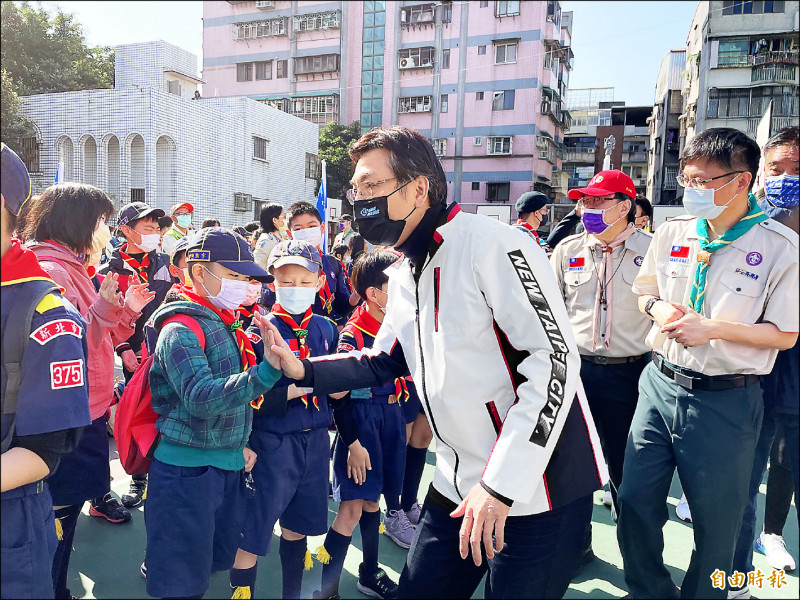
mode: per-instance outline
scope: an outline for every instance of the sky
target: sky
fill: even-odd
[[[672,49],[685,47],[685,41],[697,1],[580,1],[562,0],[562,11],[573,11],[573,49],[576,63],[570,77],[569,88],[600,87],[615,87],[615,100],[624,100],[628,106],[653,105],[655,84],[662,58]],[[41,2],[48,9],[58,6],[66,12],[74,12],[82,25],[89,45],[112,45],[163,39],[198,55],[198,69],[202,64],[202,2],[193,0],[148,2],[124,1],[107,2],[85,1]]]

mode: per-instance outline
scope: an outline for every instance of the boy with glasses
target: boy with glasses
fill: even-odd
[[[640,598],[725,598],[726,591],[713,587],[712,574],[718,571],[730,574],[736,540],[748,500],[748,488],[763,409],[760,376],[769,373],[779,350],[793,347],[798,337],[798,235],[766,217],[749,191],[758,168],[760,151],[756,143],[739,130],[713,127],[695,136],[683,151],[679,181],[684,187],[683,203],[687,213],[659,226],[632,287],[639,296],[639,309],[654,321],[646,341],[654,351],[653,362],[644,368],[639,385],[640,394],[626,450],[623,481],[619,494],[618,538],[630,594]],[[663,527],[668,517],[665,502],[676,467],[693,515],[695,548],[679,593],[663,561]]]

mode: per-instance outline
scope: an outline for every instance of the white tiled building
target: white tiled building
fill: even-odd
[[[197,58],[188,52],[162,41],[116,46],[115,89],[78,91],[25,97],[23,112],[37,127],[37,140],[30,140],[21,153],[31,172],[34,193],[39,193],[54,182],[58,163],[64,164],[64,180],[94,184],[108,193],[117,207],[136,199],[164,209],[179,201],[190,201],[195,207],[195,226],[206,217],[215,217],[226,227],[256,219],[262,201],[275,201],[286,206],[300,200],[315,202],[318,141],[318,126],[246,97],[192,99],[200,81],[196,76]]]

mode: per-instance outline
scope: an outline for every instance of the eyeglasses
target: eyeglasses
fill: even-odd
[[[700,179],[696,178],[686,179],[682,173],[676,176],[676,181],[681,187],[688,188],[700,188],[705,186],[705,184],[718,179],[735,174],[739,174],[745,172],[740,170],[741,171],[735,171],[707,179]]]
[[[579,200],[577,204],[583,208],[594,209],[607,203],[614,201],[615,203],[619,202],[615,197],[607,198],[602,198],[584,197]]]
[[[354,204],[358,197],[360,196],[362,200],[372,200],[374,187],[381,185],[389,181],[396,180],[398,177],[392,177],[386,179],[374,182],[364,182],[358,186],[355,186],[346,192],[346,196],[351,205]]]

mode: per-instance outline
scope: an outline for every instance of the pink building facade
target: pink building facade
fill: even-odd
[[[494,215],[503,220],[516,218],[512,205],[519,195],[534,188],[555,196],[555,181],[561,162],[564,132],[569,126],[569,114],[561,107],[572,63],[571,38],[571,13],[562,13],[557,0],[537,1],[414,2],[377,0],[364,2],[204,1],[203,75],[205,96],[248,96],[319,124],[360,122],[363,130],[379,125],[402,125],[415,128],[431,140],[446,172],[451,199],[459,201],[465,210]]]

